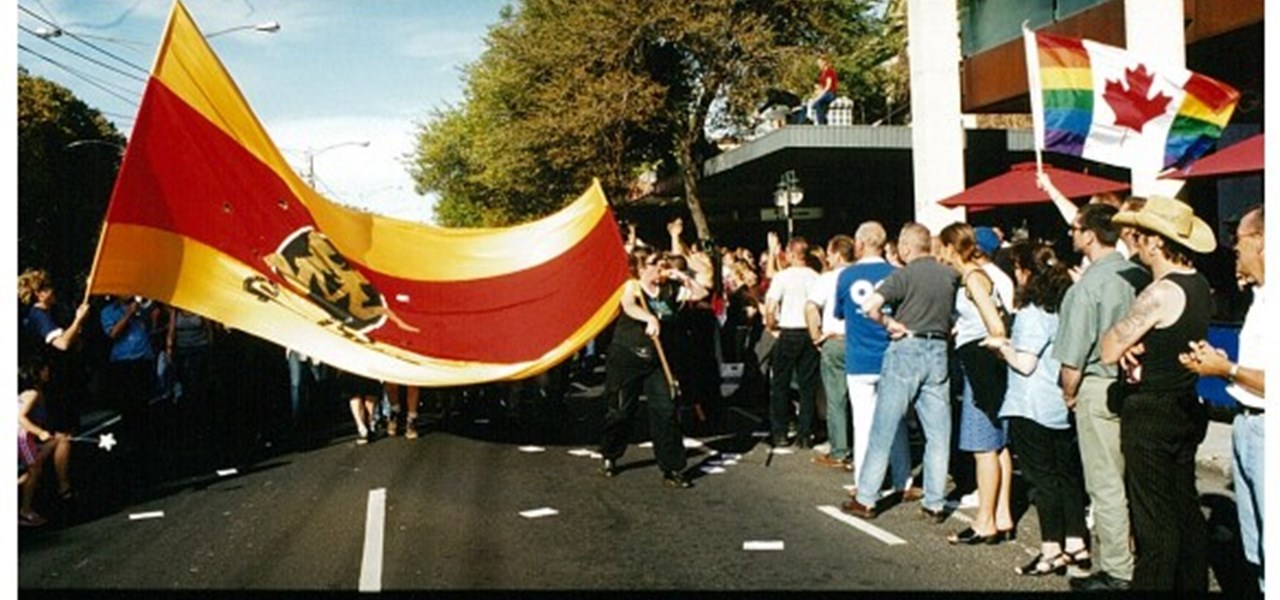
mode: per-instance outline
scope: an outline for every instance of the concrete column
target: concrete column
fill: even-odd
[[[907,0],[908,48],[910,71],[913,170],[915,219],[935,233],[948,224],[965,218],[964,208],[953,209],[937,205],[938,201],[965,189],[964,147],[965,141],[961,118],[960,73],[961,57],[957,6],[955,1],[921,0]]]
[[[1124,10],[1126,29],[1126,46],[1129,51],[1142,56],[1159,57],[1160,64],[1172,67],[1185,68],[1185,39],[1184,6],[1183,0],[1124,0]],[[1158,171],[1132,169],[1131,180],[1134,195],[1139,196],[1157,195],[1173,197],[1184,187],[1181,180],[1157,180]]]

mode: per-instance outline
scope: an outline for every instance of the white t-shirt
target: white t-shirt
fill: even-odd
[[[1243,367],[1256,368],[1264,368],[1266,363],[1264,334],[1265,336],[1264,322],[1266,310],[1265,305],[1265,294],[1262,286],[1256,286],[1253,291],[1253,299],[1240,332],[1237,363]],[[1230,384],[1226,389],[1240,404],[1257,409],[1265,409],[1264,400],[1238,384]]]
[[[808,302],[815,304],[822,312],[822,319],[821,330],[824,335],[845,335],[845,322],[834,315],[835,295],[838,276],[845,267],[826,271],[819,276],[809,288]]]
[[[775,275],[766,294],[766,301],[771,300],[777,301],[779,305],[777,319],[779,328],[788,329],[807,329],[805,314],[805,304],[808,298],[808,289],[820,276],[813,270],[807,267],[789,267]]]

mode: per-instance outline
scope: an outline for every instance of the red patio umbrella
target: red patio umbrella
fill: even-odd
[[[1242,141],[1208,155],[1194,162],[1184,169],[1172,171],[1161,178],[1182,179],[1219,175],[1234,174],[1261,173],[1264,169],[1264,134],[1260,133]]]
[[[1036,186],[1036,162],[1027,162],[1013,165],[1008,172],[983,182],[938,202],[944,206],[953,207],[963,206],[972,211],[982,211],[1002,206],[1019,205],[1051,201],[1048,193]],[[1046,163],[1042,166],[1055,185],[1068,199],[1128,189],[1130,184],[1056,168]]]

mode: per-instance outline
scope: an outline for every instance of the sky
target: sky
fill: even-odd
[[[285,157],[300,173],[306,171],[308,153],[312,154],[318,191],[332,200],[404,219],[430,221],[432,197],[415,194],[404,159],[412,151],[417,124],[429,120],[433,111],[463,100],[462,68],[480,57],[488,27],[498,22],[504,0],[188,0],[184,4],[204,34],[275,21],[281,26],[275,34],[245,29],[214,36],[208,41]],[[59,28],[149,72],[172,2],[168,0],[18,0],[16,42],[77,72],[77,76],[28,51],[17,51],[17,64],[64,86],[109,118],[125,136],[129,135],[144,86],[145,74],[66,35],[48,40],[35,33]],[[74,55],[69,48],[124,72],[119,73]]]

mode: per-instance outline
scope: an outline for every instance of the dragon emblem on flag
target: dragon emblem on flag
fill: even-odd
[[[304,295],[345,327],[362,334],[382,326],[388,319],[406,331],[419,331],[404,322],[387,305],[384,296],[358,270],[354,269],[324,234],[310,227],[303,227],[286,237],[275,252],[264,257],[264,262],[297,292]]]

